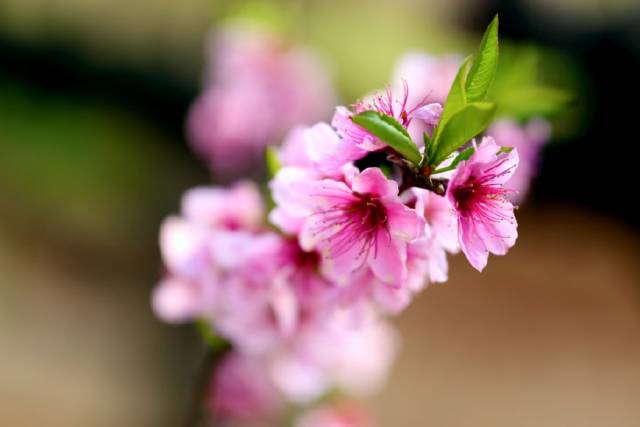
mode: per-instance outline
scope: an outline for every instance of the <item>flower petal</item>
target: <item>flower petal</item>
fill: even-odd
[[[385,206],[388,217],[388,228],[393,238],[408,242],[409,242],[414,240],[425,234],[425,220],[417,214],[416,211],[408,207],[401,203],[387,203]]]
[[[368,263],[375,276],[383,283],[395,287],[400,287],[407,277],[406,254],[406,243],[393,240],[390,234],[387,230],[381,230],[377,232],[375,246],[371,250],[368,257]]]
[[[353,179],[352,188],[354,192],[361,194],[368,194],[383,197],[389,195],[398,195],[398,184],[394,181],[387,179],[379,168],[372,167],[366,169]]]

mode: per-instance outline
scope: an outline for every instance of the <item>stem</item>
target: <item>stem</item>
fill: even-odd
[[[208,419],[204,404],[207,398],[209,387],[215,367],[218,363],[227,353],[230,349],[230,344],[222,338],[215,335],[203,320],[197,320],[196,327],[204,341],[202,359],[194,380],[195,384],[185,427],[197,427],[203,425],[203,422]]]
[[[436,170],[432,172],[433,175],[453,170],[457,167],[457,163],[456,165],[453,165],[439,169]]]
[[[433,192],[441,196],[445,195],[448,184],[448,180],[439,178],[431,178],[430,174],[426,174],[419,170],[413,169],[402,169],[402,181],[399,193],[401,193],[407,189],[413,187],[423,188]]]
[[[203,404],[206,398],[215,362],[218,358],[209,345],[205,343],[201,362],[194,379],[194,388],[185,425],[185,427],[197,427],[201,425],[206,418],[206,415]]]

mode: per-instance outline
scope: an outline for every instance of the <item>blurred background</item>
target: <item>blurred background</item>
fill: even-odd
[[[149,303],[150,291],[161,274],[156,232],[163,217],[178,210],[180,194],[190,186],[210,182],[209,173],[185,142],[184,121],[189,106],[200,90],[205,36],[232,1],[190,0],[0,0],[0,426],[183,426],[200,357],[199,338],[190,326],[170,327],[154,319]],[[550,65],[541,71],[564,83],[576,96],[572,109],[554,122],[554,139],[545,149],[541,172],[528,201],[520,208],[520,239],[508,257],[493,257],[483,275],[475,273],[461,257],[452,258],[450,282],[427,289],[396,321],[404,336],[403,350],[385,392],[369,402],[381,426],[635,426],[640,425],[640,244],[636,158],[640,153],[636,132],[640,46],[640,4],[635,0],[351,0],[279,2],[296,13],[289,24],[297,40],[318,50],[328,61],[342,101],[347,103],[388,81],[396,57],[410,48],[435,53],[472,51],[490,18],[499,11],[502,39],[535,43],[544,48]]]

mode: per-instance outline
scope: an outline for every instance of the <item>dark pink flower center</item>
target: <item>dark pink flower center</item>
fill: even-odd
[[[477,222],[490,223],[496,223],[510,218],[505,215],[502,208],[505,201],[505,196],[508,190],[496,179],[505,174],[510,170],[494,171],[499,170],[505,160],[503,159],[488,169],[484,171],[481,177],[470,176],[463,185],[459,186],[453,190],[453,195],[456,202],[456,207],[460,215],[467,217]]]
[[[378,231],[387,227],[388,215],[385,207],[378,197],[367,194],[354,193],[355,198],[336,205],[332,208],[321,213],[324,217],[324,225],[320,231],[328,234],[327,241],[331,248],[331,254],[335,257],[350,251],[356,245],[360,246],[358,258],[369,253],[370,249],[376,247]]]

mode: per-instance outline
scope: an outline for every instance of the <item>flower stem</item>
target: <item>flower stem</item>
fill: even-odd
[[[409,170],[403,168],[402,181],[400,188],[400,193],[411,187],[416,187],[426,189],[435,193],[441,196],[445,195],[448,184],[448,179],[432,178],[428,175],[423,174],[421,171],[413,169]]]
[[[204,341],[200,365],[196,373],[194,380],[194,387],[186,422],[185,427],[194,427],[207,426],[211,416],[206,410],[205,405],[208,395],[209,386],[215,369],[217,364],[225,355],[230,348],[229,343],[213,333],[204,321],[198,319],[196,326]]]

